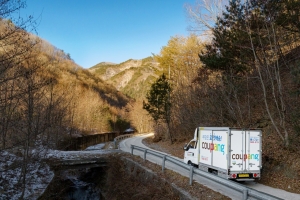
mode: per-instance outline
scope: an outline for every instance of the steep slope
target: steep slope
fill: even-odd
[[[118,64],[109,63],[103,62],[96,65],[90,68],[89,71],[104,80],[116,87],[116,89],[125,94],[133,98],[137,99],[145,96],[151,84],[161,73],[161,69],[158,63],[151,57],[146,58],[141,60],[136,60],[130,59],[122,63]]]
[[[28,106],[33,115],[37,117],[37,123],[47,123],[50,127],[54,126],[54,119],[60,129],[68,129],[65,132],[71,135],[76,132],[86,133],[95,132],[106,132],[116,128],[115,124],[117,119],[123,119],[119,111],[124,110],[130,99],[121,93],[113,86],[109,84],[105,81],[79,66],[71,59],[70,55],[32,34],[28,34],[27,44],[24,41],[24,49],[27,49],[22,58],[17,54],[12,57],[10,62],[5,61],[8,59],[1,59],[2,63],[10,70],[3,71],[1,75],[5,77],[5,81],[0,84],[1,87],[7,86],[13,88],[14,93],[10,93],[6,92],[14,105],[24,116],[24,120],[26,120],[26,109],[23,113],[27,101],[26,97],[31,98],[32,105]],[[7,101],[3,100],[1,106],[7,106]],[[21,102],[18,97],[20,94],[23,98]],[[3,56],[0,47],[0,57]],[[4,116],[9,114],[0,112]],[[27,88],[35,88],[31,91]],[[41,120],[42,115],[45,119]],[[29,93],[27,96],[23,94]],[[13,75],[18,73],[18,76]]]
[[[44,63],[46,67],[44,69],[44,73],[49,73],[53,74],[58,84],[63,85],[71,85],[76,83],[76,87],[80,87],[83,89],[89,89],[98,94],[101,100],[111,106],[114,106],[120,108],[126,106],[129,99],[119,92],[113,85],[109,84],[99,76],[96,76],[88,70],[83,68],[78,65],[72,60],[68,54],[36,36],[32,35],[32,38],[39,41],[38,50],[40,53],[38,54],[44,55]],[[112,63],[104,63],[107,64],[114,64]]]

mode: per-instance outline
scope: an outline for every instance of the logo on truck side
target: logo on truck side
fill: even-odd
[[[209,140],[212,141],[210,140],[218,141],[222,141],[222,136],[216,135],[202,135],[203,140]]]
[[[246,159],[250,160],[252,159],[259,160],[259,154],[232,154],[232,159],[237,159],[248,160]]]
[[[218,151],[223,153],[224,156],[225,150],[225,145],[223,144],[216,144],[212,143],[202,142],[202,149],[206,149],[210,150],[210,152],[214,151]]]
[[[250,143],[259,143],[259,137],[258,137],[252,136],[254,137],[250,137]]]

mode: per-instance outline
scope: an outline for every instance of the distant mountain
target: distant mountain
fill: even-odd
[[[124,94],[136,99],[145,97],[145,96],[151,85],[158,77],[161,74],[162,70],[159,65],[159,63],[154,60],[153,57],[148,57],[144,59],[139,60],[130,59],[124,62],[119,64],[115,64],[107,62],[102,62],[88,69],[91,73],[112,85],[118,90]]]
[[[116,107],[120,108],[125,106],[129,100],[126,96],[122,95],[114,86],[109,84],[105,81],[91,73],[90,71],[81,67],[74,62],[67,53],[57,48],[51,44],[36,36],[32,35],[32,37],[39,40],[40,42],[39,44],[41,53],[45,54],[49,59],[60,60],[59,64],[56,66],[54,71],[53,66],[44,69],[52,71],[44,73],[52,73],[57,75],[55,75],[58,85],[67,85],[67,84],[71,85],[75,83],[77,84],[77,87],[81,87],[83,91],[89,89],[96,93],[97,97],[108,104],[108,105],[112,107]],[[99,64],[99,66],[114,65],[114,63],[104,62]]]
[[[96,67],[101,66],[105,65],[103,66],[108,65],[116,65],[116,63],[108,62],[100,62],[102,63],[98,63],[98,64],[94,66],[94,67],[98,66]],[[92,67],[92,68],[93,68],[93,67]]]

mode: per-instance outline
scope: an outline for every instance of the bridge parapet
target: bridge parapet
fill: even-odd
[[[53,169],[56,170],[75,169],[86,168],[101,167],[105,167],[109,161],[109,155],[115,154],[116,153],[120,153],[120,151],[118,150],[97,150],[95,151],[77,151],[67,152],[68,156],[62,153],[62,157],[59,156],[50,158],[46,160],[47,164]]]
[[[95,159],[76,160],[65,160],[57,161],[51,164],[50,165],[51,168],[55,170],[75,169],[87,168],[102,167],[108,166],[107,165],[108,161],[107,157],[103,157]]]

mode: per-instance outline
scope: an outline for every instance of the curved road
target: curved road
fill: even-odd
[[[238,200],[242,199],[242,194],[236,191],[223,186],[223,185],[216,183],[198,175],[194,175],[194,181],[195,181],[211,189],[231,198]],[[296,194],[284,191],[284,190],[274,188],[270,187],[254,182],[247,182],[243,184],[256,190],[276,196],[283,199],[289,200],[293,200],[300,199],[300,194]],[[149,149],[150,149],[142,143],[143,138],[153,135],[151,134],[143,135],[126,139],[120,142],[119,146],[121,150],[127,152],[131,153],[131,145],[134,145]],[[165,163],[166,168],[170,169],[184,176],[189,177],[189,172],[169,162]],[[157,164],[161,165],[162,162],[160,158],[154,157],[156,156],[147,155],[147,160]],[[143,152],[134,149],[134,155],[138,155],[143,157]],[[183,159],[175,158],[181,160]],[[166,155],[170,156],[169,154]],[[159,152],[162,153],[164,152]]]

